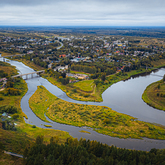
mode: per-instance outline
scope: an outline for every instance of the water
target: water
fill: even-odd
[[[144,103],[141,97],[144,90],[150,83],[160,80],[162,78],[157,76],[152,76],[155,74],[164,76],[165,72],[165,69],[161,69],[156,73],[151,73],[153,74],[148,76],[129,79],[129,80],[124,82],[122,81],[115,84],[108,88],[103,94],[103,102],[99,103],[93,102],[87,102],[77,101],[70,98],[60,89],[53,85],[45,79],[38,77],[31,79],[26,80],[28,87],[28,91],[22,99],[21,104],[22,111],[28,116],[28,120],[25,119],[26,123],[32,124],[42,128],[45,128],[44,124],[48,125],[52,125],[52,128],[55,129],[69,132],[70,135],[79,139],[82,137],[83,138],[92,140],[96,140],[109,145],[115,145],[118,147],[140,150],[144,150],[148,151],[152,148],[165,148],[165,140],[155,140],[151,139],[143,138],[143,140],[139,139],[121,139],[114,137],[112,137],[98,133],[89,128],[84,127],[82,128],[53,122],[47,118],[51,123],[47,123],[40,120],[32,111],[29,107],[28,99],[29,99],[37,89],[37,86],[42,85],[49,91],[53,94],[62,99],[71,102],[83,104],[98,105],[102,105],[107,106],[118,112],[130,115],[144,121],[153,122],[160,124],[165,125],[165,121],[163,120],[165,116],[165,112],[153,108]],[[34,70],[17,61],[10,61],[9,63],[15,66],[19,70],[21,74],[33,72]],[[80,130],[84,130],[90,132],[90,134],[79,132]]]

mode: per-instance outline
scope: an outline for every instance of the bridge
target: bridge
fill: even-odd
[[[155,74],[150,74],[153,76],[162,77],[163,79],[163,76]]]
[[[5,154],[7,154],[21,158],[23,158],[23,155],[18,154],[11,152],[4,151]]]
[[[28,79],[28,75],[31,75],[31,78],[35,77],[34,76],[34,74],[38,75],[39,77],[40,73],[44,73],[45,71],[46,70],[42,70],[38,71],[29,73],[21,74],[13,76],[12,77],[12,78],[21,77],[23,78],[23,76],[26,76],[26,79]]]

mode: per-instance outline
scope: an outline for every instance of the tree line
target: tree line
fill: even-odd
[[[46,145],[46,144],[43,143],[43,136],[37,136],[35,144],[30,147],[27,147],[24,151],[24,163],[27,165],[32,165],[30,164],[37,165],[164,165],[165,163],[165,150],[153,149],[152,149],[148,152],[144,151],[130,150],[126,149],[118,148],[114,146],[109,146],[96,141],[92,141],[83,139],[77,140],[78,139],[68,138],[65,143],[66,144],[58,144],[58,138],[53,138],[53,136],[50,140],[50,143]]]

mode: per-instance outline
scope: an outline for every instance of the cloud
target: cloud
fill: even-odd
[[[135,0],[137,1],[129,0],[86,0],[82,1],[78,0],[32,0],[1,0],[0,3],[1,8],[0,13],[0,24],[3,25],[64,25],[107,25],[111,26],[121,25],[119,26],[126,25],[140,25],[138,26],[145,25],[152,25],[152,26],[156,25],[165,26],[165,0]]]

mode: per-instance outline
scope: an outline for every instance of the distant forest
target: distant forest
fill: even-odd
[[[0,26],[0,31],[2,32],[11,31],[15,30],[14,31],[28,32],[26,31],[36,32],[43,31],[49,33],[57,33],[63,35],[67,35],[86,34],[105,35],[113,35],[132,36],[144,37],[161,38],[165,38],[165,27],[100,27],[79,27],[81,26],[73,27],[42,27],[44,26],[36,27],[28,27],[10,26]]]

